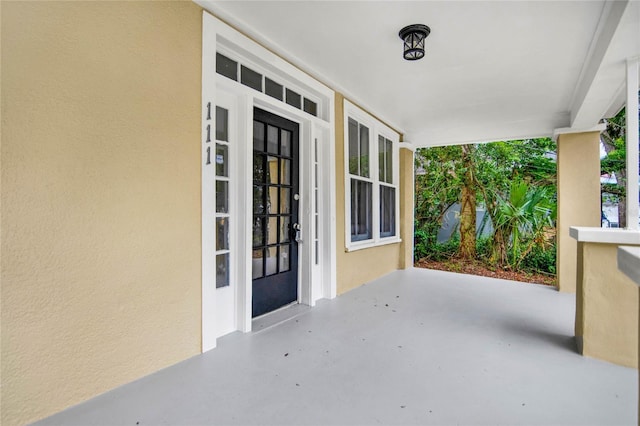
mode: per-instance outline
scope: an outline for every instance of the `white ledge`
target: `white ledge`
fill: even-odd
[[[618,269],[630,278],[637,284],[640,285],[640,247],[627,247],[623,246],[618,248],[617,253],[617,259]]]
[[[570,236],[580,242],[588,242],[608,244],[617,244],[640,245],[640,231],[615,228],[578,227],[570,227]]]

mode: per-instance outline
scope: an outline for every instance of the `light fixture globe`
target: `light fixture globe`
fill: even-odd
[[[404,27],[399,33],[399,37],[404,41],[404,54],[403,52],[404,59],[411,61],[421,59],[425,54],[424,45],[426,37],[430,34],[431,29],[427,26],[422,24],[415,24]]]

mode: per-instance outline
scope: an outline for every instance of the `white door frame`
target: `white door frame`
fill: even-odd
[[[232,266],[235,289],[235,323],[232,328],[246,332],[251,330],[251,303],[252,289],[251,266],[252,242],[252,158],[253,108],[258,107],[300,124],[300,203],[299,210],[302,229],[302,241],[299,245],[298,302],[312,307],[318,299],[336,297],[336,242],[335,157],[334,92],[267,50],[204,11],[203,15],[202,116],[202,233],[202,352],[215,348],[217,337],[230,328],[217,323],[217,310],[219,294],[216,290],[214,260],[215,230],[213,216],[215,212],[215,165],[206,165],[207,149],[211,144],[206,137],[215,130],[207,113],[207,104],[216,105],[216,99],[226,99],[225,104],[234,106],[237,110],[229,113],[234,116],[234,150],[235,158],[231,158],[230,177],[237,194],[231,197],[229,209],[236,212],[232,217]],[[271,77],[317,104],[317,117],[216,73],[216,51],[221,53],[267,76]]]

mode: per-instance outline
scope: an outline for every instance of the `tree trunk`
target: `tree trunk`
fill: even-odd
[[[498,229],[494,229],[494,233],[492,247],[491,262],[495,265],[500,267],[504,267],[507,263],[507,251],[505,239],[502,231]]]
[[[618,227],[621,228],[626,228],[627,224],[626,209],[626,197],[620,196],[618,200]]]
[[[476,255],[476,191],[474,175],[473,152],[475,148],[473,145],[461,145],[464,170],[463,186],[461,192],[460,229],[460,245],[458,253],[459,257],[466,259],[473,259]]]

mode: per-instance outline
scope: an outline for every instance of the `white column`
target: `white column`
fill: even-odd
[[[626,154],[627,184],[626,192],[627,224],[627,229],[632,230],[638,230],[639,200],[639,168],[638,164],[639,160],[639,122],[638,117],[639,61],[638,57],[627,61],[626,73],[627,83],[626,124]]]

